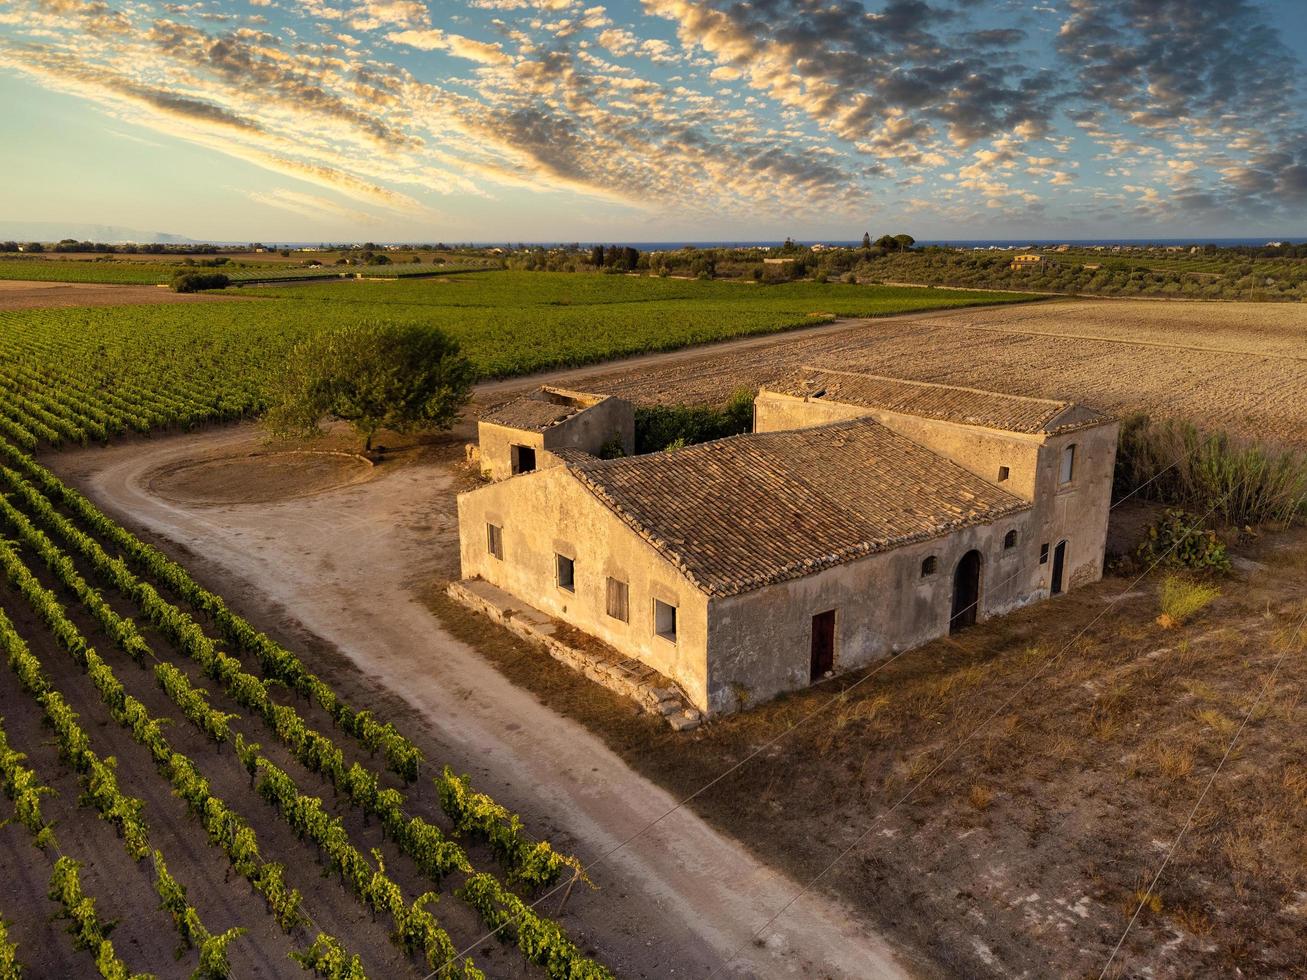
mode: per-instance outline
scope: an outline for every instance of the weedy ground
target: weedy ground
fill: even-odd
[[[1108,975],[1303,975],[1307,964],[1307,714],[1302,698],[1307,659],[1298,625],[1307,615],[1307,532],[1285,531],[1239,545],[1239,570],[1221,585],[1221,594],[1174,629],[1160,626],[1162,574],[1136,579],[1110,574],[1100,583],[910,652],[891,663],[856,672],[678,736],[498,628],[434,595],[431,602],[451,631],[482,648],[504,673],[601,733],[629,762],[679,796],[689,795],[738,762],[744,765],[690,802],[697,811],[803,882],[830,889],[859,907],[879,927],[923,954],[940,975],[1098,975],[1137,908],[1142,910]],[[1193,810],[1193,819],[1156,887],[1152,878]],[[1237,732],[1238,740],[1200,806],[1194,806]],[[1276,681],[1257,699],[1278,661]]]

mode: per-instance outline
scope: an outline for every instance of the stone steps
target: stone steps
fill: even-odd
[[[595,651],[579,649],[559,638],[559,622],[498,587],[479,579],[450,582],[446,593],[457,602],[500,623],[516,635],[542,648],[558,661],[614,692],[633,701],[648,713],[662,716],[675,731],[688,731],[698,727],[704,718],[674,682],[649,666],[592,639],[600,649]]]

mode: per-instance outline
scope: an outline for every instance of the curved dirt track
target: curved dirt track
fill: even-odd
[[[314,668],[360,703],[395,702],[402,730],[425,729],[436,746],[432,759],[472,773],[477,785],[523,815],[530,828],[588,863],[620,844],[677,803],[668,793],[634,772],[595,736],[510,683],[472,649],[448,635],[421,601],[421,591],[456,571],[457,541],[450,465],[430,458],[380,467],[370,481],[271,504],[189,505],[162,499],[149,492],[150,475],[163,466],[255,448],[258,436],[249,426],[55,454],[46,463],[127,525],[153,533],[188,551],[187,564],[262,625],[319,638],[350,662],[339,669],[312,656]],[[752,943],[751,935],[794,896],[800,885],[769,868],[688,810],[681,808],[604,861],[591,872],[599,890],[576,889],[561,920],[569,931],[588,938],[622,977],[707,977],[737,948],[743,949],[723,976],[876,978],[905,976],[904,958],[839,903],[817,892],[806,893],[775,924],[765,945]],[[557,897],[541,908],[553,915]]]

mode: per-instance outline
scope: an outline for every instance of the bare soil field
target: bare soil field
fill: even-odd
[[[1074,400],[1112,412],[1142,411],[1259,438],[1307,446],[1307,306],[1301,304],[1203,303],[1098,300],[1054,302],[850,322],[844,328],[787,337],[774,343],[687,352],[661,363],[641,359],[626,365],[554,375],[575,387],[621,395],[642,403],[720,402],[736,387],[754,388],[808,363],[928,381],[963,385],[1026,395]],[[499,402],[526,383],[516,382],[487,391],[484,400]]]
[[[173,303],[239,301],[242,297],[208,293],[176,293],[167,288],[150,285],[117,285],[86,283],[45,282],[17,280],[0,280],[0,312],[42,308],[90,307]]]

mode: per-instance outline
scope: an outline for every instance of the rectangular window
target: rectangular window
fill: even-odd
[[[531,472],[536,469],[536,454],[534,448],[518,445],[511,445],[511,457],[512,473],[517,474]]]
[[[488,553],[495,558],[499,560],[503,560],[502,528],[496,525],[487,523],[487,543]]]
[[[574,575],[574,559],[556,553],[556,570],[558,587],[570,592],[575,592]]]
[[[1047,543],[1041,544],[1039,564],[1047,564],[1049,559],[1050,545]]]
[[[677,632],[677,607],[670,605],[659,600],[654,599],[654,619],[655,631],[657,635],[675,643]]]
[[[1007,466],[1000,466],[998,472],[998,483],[1006,482],[1010,476],[1010,468]]]
[[[623,622],[629,622],[629,606],[628,583],[608,577],[607,581],[606,600],[606,611],[608,616]]]
[[[1077,446],[1073,444],[1064,449],[1061,459],[1059,478],[1059,484],[1064,485],[1072,482],[1075,475]]]

